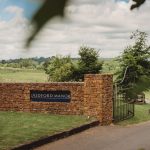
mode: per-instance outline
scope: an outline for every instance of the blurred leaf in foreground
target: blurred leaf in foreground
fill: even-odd
[[[34,25],[34,30],[31,34],[27,41],[26,45],[28,48],[35,37],[38,33],[49,20],[56,16],[60,16],[63,17],[64,15],[64,9],[68,1],[69,0],[45,0],[45,1],[38,11],[35,14],[32,18],[31,23],[32,24]]]
[[[132,0],[136,3],[132,5],[130,9],[132,10],[139,7],[143,4],[145,4],[143,3],[147,0]]]
[[[43,4],[40,8],[35,14],[32,18],[31,23],[32,24],[35,26],[34,29],[34,30],[31,34],[26,43],[26,46],[29,47],[31,43],[40,30],[41,30],[46,23],[54,17],[56,16],[60,16],[63,17],[64,15],[64,10],[66,5],[69,0],[45,0]],[[136,8],[138,8],[147,0],[131,0],[135,2],[131,7],[130,9],[132,10]]]

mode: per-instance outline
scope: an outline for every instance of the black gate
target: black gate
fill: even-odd
[[[113,116],[114,122],[118,122],[132,117],[134,116],[134,103],[131,99],[127,98],[127,96],[124,88],[121,88],[123,87],[118,85],[118,84],[115,84],[114,87],[113,105]]]

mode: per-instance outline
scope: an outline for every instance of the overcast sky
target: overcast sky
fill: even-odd
[[[129,37],[130,37],[131,33],[138,29],[147,33],[150,34],[150,0],[148,0],[144,5],[137,9],[131,12],[130,7],[132,2],[127,0],[71,0],[66,9],[66,18],[63,20],[59,20],[58,18],[54,18],[53,21],[49,22],[45,27],[39,34],[29,50],[26,50],[23,48],[25,40],[31,28],[29,25],[29,20],[34,12],[37,10],[40,5],[41,0],[0,0],[0,59],[6,59],[24,57],[30,57],[41,56],[48,57],[53,56],[57,54],[66,55],[70,55],[73,57],[77,57],[80,46],[87,46],[95,48],[100,50],[100,57],[114,57],[120,55],[126,46],[132,43]],[[150,38],[147,39],[150,41]]]

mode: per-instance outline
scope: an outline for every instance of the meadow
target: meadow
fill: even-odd
[[[48,80],[47,76],[43,70],[26,69],[13,68],[0,68],[0,82],[12,82],[10,83],[15,82],[47,82]]]

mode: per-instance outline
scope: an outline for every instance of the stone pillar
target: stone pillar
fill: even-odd
[[[99,120],[102,125],[107,125],[111,123],[113,119],[113,76],[110,74],[86,74],[84,80],[84,114],[88,116],[95,117]]]

